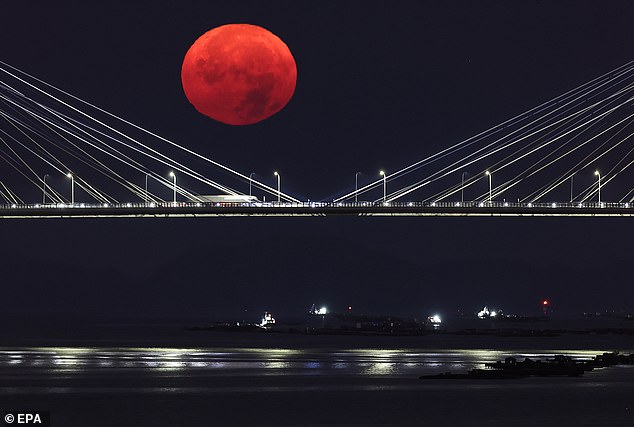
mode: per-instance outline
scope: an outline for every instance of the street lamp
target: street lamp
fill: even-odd
[[[490,171],[487,170],[485,173],[489,178],[489,205],[491,205],[492,201],[492,179]]]
[[[41,203],[45,204],[46,194],[46,178],[49,177],[49,174],[45,174],[43,177],[43,202]]]
[[[570,178],[571,178],[570,187],[570,203],[574,202],[573,201],[573,191],[574,177],[574,173],[573,173]]]
[[[281,189],[280,191],[281,183],[281,179],[280,175],[276,170],[273,175],[277,177],[277,200],[279,204],[281,200],[280,194],[281,196]]]
[[[252,171],[249,175],[249,195],[251,198],[252,194],[252,176],[256,174],[253,172]]]
[[[601,203],[601,175],[599,171],[597,169],[595,172],[596,177],[597,175],[598,177],[598,201],[600,205]]]
[[[146,172],[145,177],[145,203],[147,204],[149,200],[148,195],[148,175]]]
[[[175,205],[177,201],[176,182],[176,174],[172,171],[170,171],[169,176],[173,178],[173,202]]]
[[[466,172],[463,171],[461,177],[461,204],[464,204],[464,177]]]
[[[356,172],[355,175],[355,203],[359,202],[358,201],[358,175],[362,173],[360,172]]]
[[[71,204],[74,204],[74,176],[71,172],[67,172],[67,177],[71,179]]]
[[[382,170],[379,172],[380,176],[383,176],[383,194],[384,192],[383,203],[385,206],[386,202],[386,175],[384,171]]]

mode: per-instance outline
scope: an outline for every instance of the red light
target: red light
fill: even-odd
[[[549,301],[547,300],[543,300],[542,304],[544,305],[548,305],[549,303]]]

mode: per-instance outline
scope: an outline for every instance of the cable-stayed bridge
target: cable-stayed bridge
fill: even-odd
[[[630,167],[634,161],[633,133],[634,65],[632,61],[491,128],[395,171],[376,171],[376,178],[367,183],[367,175],[352,171],[354,186],[323,201],[306,201],[282,192],[282,175],[275,171],[276,185],[267,185],[252,174],[245,174],[145,129],[0,61],[0,164],[0,218],[282,216],[356,215],[361,216],[634,216],[634,175]]]
[[[178,202],[157,204],[136,204],[130,203],[114,205],[105,204],[45,205],[15,205],[5,206],[0,209],[0,218],[129,218],[210,217],[279,216],[325,216],[338,215],[374,217],[433,216],[451,217],[462,216],[491,216],[495,217],[512,216],[596,216],[601,217],[624,216],[634,216],[634,207],[627,203],[590,203],[583,205],[566,203],[532,204],[500,203],[495,201],[490,205],[476,204],[469,202],[464,204],[456,203],[395,202],[390,204],[340,203],[307,202],[303,203],[231,203],[227,204]]]

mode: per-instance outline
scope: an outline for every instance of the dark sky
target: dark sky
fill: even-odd
[[[0,17],[1,59],[168,138],[248,174],[251,170],[273,187],[273,169],[282,173],[285,191],[302,199],[326,199],[353,187],[355,171],[362,171],[365,183],[381,169],[396,170],[507,119],[631,60],[633,7],[629,1],[481,1],[477,2],[357,1],[316,2],[234,1],[125,2],[7,1]],[[324,302],[337,311],[349,304],[362,312],[396,312],[421,317],[431,310],[476,312],[482,304],[495,304],[511,312],[534,312],[540,299],[548,296],[560,312],[612,309],[634,310],[631,271],[633,256],[628,242],[631,219],[484,218],[470,219],[247,218],[239,219],[6,221],[0,224],[4,298],[3,308],[7,313],[158,314],[174,316],[247,310],[257,314],[267,308],[284,314]],[[285,109],[265,122],[245,127],[226,126],[202,116],[188,104],[180,85],[180,67],[187,48],[205,31],[228,22],[262,25],[286,41],[299,67],[296,93]]]

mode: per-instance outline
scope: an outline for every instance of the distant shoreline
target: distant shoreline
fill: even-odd
[[[448,349],[552,350],[583,349],[603,352],[616,350],[634,352],[634,323],[630,321],[611,321],[599,322],[571,319],[555,320],[533,324],[534,328],[520,328],[477,321],[444,326],[439,332],[408,336],[384,334],[371,335],[337,334],[274,333],[210,331],[204,329],[212,324],[201,319],[161,319],[144,321],[140,319],[131,322],[102,320],[98,321],[79,321],[75,319],[44,319],[4,318],[0,323],[0,347],[132,347],[210,348],[395,348]],[[187,330],[193,326],[197,326],[202,330]],[[543,331],[531,335],[531,331]]]

